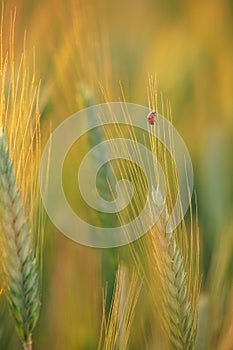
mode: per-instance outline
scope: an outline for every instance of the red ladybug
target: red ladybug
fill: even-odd
[[[150,125],[154,125],[155,121],[156,113],[157,112],[153,111],[152,112],[151,111],[147,117],[148,122]]]

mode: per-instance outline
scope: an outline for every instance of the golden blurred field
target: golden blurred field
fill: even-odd
[[[8,43],[11,11],[16,7],[15,40],[15,66],[19,64],[25,35],[30,67],[35,53],[35,72],[37,81],[41,80],[39,105],[41,116],[42,142],[46,143],[50,133],[64,120],[77,111],[90,105],[108,101],[125,101],[144,105],[148,104],[148,76],[156,76],[160,101],[171,104],[173,123],[188,147],[193,163],[199,217],[201,290],[199,305],[199,327],[196,349],[204,349],[233,350],[233,167],[232,163],[233,141],[233,2],[229,0],[196,1],[184,0],[137,0],[133,1],[96,0],[47,0],[7,0],[4,9],[4,46]],[[124,261],[127,266],[132,267],[133,263],[129,247],[105,250],[86,247],[72,242],[58,231],[47,218],[45,230],[42,309],[40,320],[35,332],[33,344],[35,350],[90,350],[98,348],[103,308],[103,290],[108,282],[107,310],[110,306],[111,297],[118,261]],[[152,315],[149,298],[144,288],[135,309],[135,317],[130,332],[129,349],[136,350],[165,349],[160,341],[160,332],[157,326],[158,320]],[[8,312],[4,309],[0,314],[0,349],[21,349]],[[67,166],[64,181],[68,192],[73,171],[72,164]],[[80,155],[89,147],[84,139],[79,149]],[[85,211],[77,200],[77,210]]]

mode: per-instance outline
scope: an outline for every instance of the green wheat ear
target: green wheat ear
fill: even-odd
[[[20,191],[17,185],[13,166],[6,143],[6,139],[2,127],[0,133],[0,224],[2,252],[2,264],[4,287],[10,309],[15,321],[17,331],[25,349],[31,349],[31,338],[32,332],[36,325],[39,317],[40,309],[39,267],[38,260],[33,246],[32,246],[29,222],[25,214]]]

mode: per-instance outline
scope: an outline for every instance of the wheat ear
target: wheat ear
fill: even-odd
[[[167,263],[165,265],[165,271],[167,282],[168,295],[167,302],[167,308],[169,311],[169,326],[170,330],[169,335],[169,339],[171,344],[171,348],[176,349],[185,349],[190,350],[194,348],[196,336],[196,327],[195,316],[192,311],[190,302],[188,297],[187,278],[184,266],[184,262],[178,245],[176,242],[176,237],[174,236],[170,239],[170,243],[168,249]]]
[[[105,311],[104,309],[103,316],[101,334],[99,343],[98,350],[115,350],[113,349],[125,350],[129,348],[130,334],[134,318],[135,310],[141,290],[142,284],[139,280],[139,276],[134,270],[129,281],[128,278],[127,270],[124,265],[120,264],[117,271],[113,296],[110,311],[107,320],[105,315]],[[106,298],[105,296],[104,304],[106,304]]]
[[[40,308],[39,273],[38,261],[31,243],[31,237],[29,223],[25,213],[21,198],[21,193],[17,186],[13,166],[6,143],[6,139],[2,128],[0,134],[0,225],[2,236],[2,265],[4,281],[4,288],[11,311],[14,318],[17,330],[20,338],[23,344],[24,349],[31,349],[31,342],[32,332],[38,321]]]

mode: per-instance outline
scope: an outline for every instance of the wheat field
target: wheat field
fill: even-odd
[[[233,247],[232,192],[233,80],[233,7],[231,1],[208,1],[137,0],[133,2],[98,0],[57,1],[5,0],[1,5],[0,48],[0,312],[0,350],[95,350],[192,350],[233,350]],[[91,106],[120,100],[127,127],[117,124],[96,128],[75,142],[67,154],[62,172],[63,190],[73,212],[92,225],[104,229],[124,225],[139,215],[149,197],[153,200],[145,220],[134,226],[135,241],[119,247],[101,248],[90,247],[75,242],[63,235],[48,216],[41,200],[39,177],[42,154],[54,131],[73,114]],[[146,106],[154,112],[144,119],[149,131],[157,131],[156,116],[160,115],[173,124],[183,138],[191,157],[194,171],[194,192],[189,194],[190,206],[178,226],[169,233],[165,229],[173,208],[179,185],[177,171],[169,153],[161,142],[131,126],[132,121],[127,113],[127,103]],[[115,199],[115,189],[109,185],[127,178],[131,183],[134,196],[128,207],[115,214],[106,214],[92,208],[84,202],[81,191],[76,186],[78,169],[88,151],[106,139],[110,140],[109,149],[117,158],[119,151],[114,142],[118,137],[124,157],[101,167],[96,183],[100,195],[107,201]],[[143,157],[137,143],[143,144],[159,162],[164,172],[167,193],[164,199],[159,186],[150,188],[140,167],[127,160],[132,155],[141,162]],[[152,215],[152,211],[158,211],[160,215],[156,223],[142,235],[142,231]],[[131,193],[125,182],[121,194],[130,199]],[[151,179],[158,175],[155,167],[150,162],[149,169]],[[95,162],[105,158],[108,154],[102,153],[95,157]],[[169,142],[173,148],[173,132],[169,128]],[[51,162],[49,158],[46,164],[49,179]],[[125,225],[125,238],[132,234]],[[133,147],[129,148],[125,139],[130,140]],[[109,104],[109,113],[115,115]],[[50,148],[52,156],[53,144],[51,140]]]

